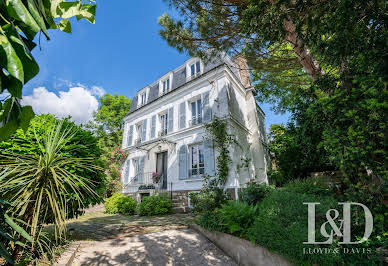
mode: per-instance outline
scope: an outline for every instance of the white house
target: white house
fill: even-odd
[[[236,144],[231,145],[230,150],[232,161],[227,181],[225,187],[233,197],[237,196],[238,190],[253,178],[261,182],[267,182],[266,170],[269,163],[266,150],[266,139],[264,123],[264,114],[255,101],[253,88],[251,87],[246,62],[242,57],[236,57],[233,62],[230,57],[223,55],[212,60],[206,64],[197,58],[191,58],[182,65],[164,75],[158,80],[137,92],[133,99],[129,113],[124,119],[125,124],[122,148],[128,151],[129,155],[122,169],[123,193],[131,195],[140,201],[143,195],[149,195],[159,191],[168,191],[174,198],[174,202],[181,207],[189,206],[188,193],[200,190],[203,184],[203,174],[213,176],[216,172],[217,148],[213,144],[211,137],[204,127],[204,123],[210,123],[215,116],[228,122],[228,130],[235,138]]]

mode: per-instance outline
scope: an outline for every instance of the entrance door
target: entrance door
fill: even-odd
[[[160,188],[163,189],[167,189],[167,151],[159,153],[157,153],[157,158],[156,171],[161,174],[160,181]]]

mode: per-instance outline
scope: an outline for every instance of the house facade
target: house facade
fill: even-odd
[[[232,59],[224,54],[206,63],[197,58],[191,58],[178,68],[167,73],[155,82],[138,91],[134,97],[128,114],[124,119],[125,124],[122,149],[128,151],[129,155],[122,168],[123,193],[130,195],[140,202],[142,197],[163,191],[167,191],[173,196],[175,205],[184,208],[190,205],[189,192],[198,191],[202,188],[204,175],[212,176],[216,175],[216,163],[218,152],[212,140],[212,136],[205,130],[204,125],[211,122],[215,117],[226,120],[228,125],[228,132],[234,136],[236,143],[231,145],[230,152],[232,162],[225,187],[233,197],[237,197],[238,189],[242,187],[253,178],[261,182],[267,182],[266,170],[269,163],[266,150],[266,139],[264,123],[265,115],[256,103],[253,90],[250,84],[246,62],[240,57]]]

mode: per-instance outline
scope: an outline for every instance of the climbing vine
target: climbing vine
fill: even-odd
[[[215,178],[209,179],[208,177],[207,182],[208,186],[221,187],[225,185],[229,171],[229,166],[232,162],[229,149],[230,145],[234,143],[234,139],[232,135],[227,132],[227,124],[226,120],[222,120],[216,117],[215,117],[212,122],[205,125],[205,128],[212,137],[214,144],[218,148],[219,154],[217,157],[217,173]]]

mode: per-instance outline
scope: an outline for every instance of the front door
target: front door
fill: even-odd
[[[163,189],[167,189],[167,151],[159,153],[157,153],[157,158],[156,171],[161,174],[160,181],[160,188]]]

